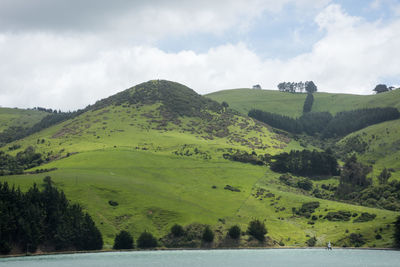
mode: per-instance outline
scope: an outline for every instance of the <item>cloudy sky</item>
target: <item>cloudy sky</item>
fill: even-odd
[[[158,0],[137,1],[125,0],[0,0],[0,106],[25,108],[39,106],[60,109],[65,111],[80,108],[141,82],[153,79],[165,79],[180,82],[203,94],[224,89],[250,87],[254,84],[261,84],[262,88],[275,89],[278,82],[314,80],[320,91],[361,94],[371,94],[375,84],[400,85],[400,0],[204,0],[200,1]]]

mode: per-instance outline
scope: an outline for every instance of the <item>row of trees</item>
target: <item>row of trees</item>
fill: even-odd
[[[334,116],[327,112],[310,112],[304,113],[301,117],[296,119],[286,116],[277,114],[254,109],[249,111],[248,116],[268,124],[273,127],[287,131],[296,134],[305,133],[309,135],[321,134],[325,138],[344,136],[352,132],[359,130],[368,126],[386,121],[400,118],[400,113],[396,108],[389,107],[385,108],[380,108],[360,109],[356,110],[339,112]]]
[[[10,187],[6,182],[0,184],[0,253],[5,254],[9,253],[13,247],[18,247],[20,251],[35,252],[40,245],[46,245],[46,247],[52,247],[56,250],[96,250],[102,248],[103,242],[101,234],[89,214],[83,211],[81,207],[77,204],[70,204],[64,193],[53,186],[51,178],[48,175],[44,180],[43,191],[35,184],[25,193],[21,192],[19,188]]]
[[[276,161],[272,161],[270,165],[271,170],[282,173],[286,173],[288,172],[297,175],[306,176],[327,175],[331,176],[340,174],[339,173],[338,163],[331,150],[323,152],[305,150],[301,151],[295,151],[293,150],[289,153],[283,153],[276,155],[272,157]]]
[[[308,81],[304,82],[300,81],[301,82],[282,82],[277,85],[279,91],[284,92],[288,92],[292,93],[301,92],[299,93],[307,92],[313,94],[311,93],[317,92],[317,87],[314,83],[313,81]]]
[[[391,86],[388,87],[386,84],[379,84],[372,90],[377,94],[385,92],[391,91],[395,89],[395,87]]]

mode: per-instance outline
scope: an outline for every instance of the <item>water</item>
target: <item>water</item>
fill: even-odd
[[[381,267],[388,266],[400,266],[400,251],[335,249],[331,251],[323,249],[243,249],[239,250],[191,250],[169,251],[144,251],[73,254],[21,257],[7,258],[0,259],[0,266],[24,266],[34,267],[38,266],[45,267],[57,267],[72,266],[76,267],[131,266],[150,266],[154,267],[161,266],[165,267],[170,266],[178,267],[183,266],[195,267],[200,266],[227,266],[231,267],[240,266],[252,267],[271,266],[293,266],[297,267],[308,266],[338,267],[351,266],[377,266]]]

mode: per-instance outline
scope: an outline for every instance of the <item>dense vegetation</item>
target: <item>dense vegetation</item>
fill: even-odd
[[[134,242],[133,238],[129,232],[123,230],[118,234],[116,236],[114,242],[113,249],[118,249],[116,250],[123,249],[130,249],[134,248]]]
[[[35,252],[39,246],[44,245],[52,247],[57,250],[88,250],[101,249],[103,244],[102,236],[91,218],[87,213],[83,212],[81,207],[77,204],[70,204],[63,192],[53,186],[50,177],[44,178],[44,189],[41,191],[35,183],[25,194],[15,187],[10,188],[7,183],[0,183],[0,252],[4,254],[9,253],[14,246],[24,252]]]
[[[312,110],[312,106],[314,101],[314,98],[312,93],[308,93],[305,101],[303,107],[303,113],[306,113],[311,111]]]
[[[330,150],[323,152],[305,150],[301,151],[293,151],[293,150],[289,153],[282,153],[271,157],[276,161],[272,161],[270,165],[271,170],[278,172],[283,173],[289,172],[297,175],[306,176],[312,176],[323,175],[332,176],[339,174],[338,164],[336,159]]]
[[[379,108],[363,109],[339,112],[333,118],[328,112],[314,113],[305,113],[300,118],[295,119],[285,116],[254,109],[249,111],[248,116],[249,116],[277,128],[293,133],[298,134],[304,132],[310,135],[314,135],[320,133],[323,137],[327,138],[331,137],[344,136],[350,133],[371,125],[390,120],[394,120],[400,118],[400,114],[397,109],[388,107],[389,108]]]
[[[283,92],[287,92],[294,93],[298,92],[303,93],[301,92],[305,91],[311,94],[317,91],[317,87],[314,83],[313,81],[307,81],[305,82],[283,82],[278,84],[277,86],[279,91]]]
[[[0,151],[0,176],[4,175],[21,174],[23,173],[23,170],[32,168],[40,165],[43,161],[41,153],[36,153],[34,148],[30,146],[23,151],[17,153],[15,157]]]

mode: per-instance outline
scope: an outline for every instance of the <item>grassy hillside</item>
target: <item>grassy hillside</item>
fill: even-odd
[[[370,164],[373,164],[374,168],[371,176],[376,179],[383,168],[392,168],[396,171],[392,173],[392,179],[400,179],[400,120],[395,120],[374,125],[355,132],[345,137],[337,143],[342,148],[350,148],[354,147],[359,156],[360,159]],[[363,149],[359,149],[360,145],[351,145],[355,143],[362,144]],[[360,140],[356,142],[353,140]]]
[[[305,192],[285,186],[279,182],[279,175],[270,171],[267,167],[229,161],[222,158],[222,154],[236,149],[250,152],[275,154],[293,149],[301,149],[299,143],[284,135],[277,134],[265,125],[226,109],[214,102],[201,97],[188,88],[178,84],[164,81],[150,81],[98,102],[81,115],[16,142],[21,148],[11,152],[16,153],[31,145],[51,162],[38,168],[58,168],[50,173],[0,177],[0,181],[7,181],[25,190],[35,182],[41,184],[44,176],[50,175],[58,187],[64,190],[68,198],[81,204],[93,217],[102,232],[107,248],[111,247],[114,236],[119,230],[126,229],[132,232],[135,238],[144,230],[149,230],[158,237],[164,236],[175,222],[184,225],[196,222],[210,224],[219,238],[225,236],[227,228],[238,223],[244,231],[254,217],[265,221],[272,244],[282,243],[292,246],[304,246],[307,239],[317,237],[317,245],[325,245],[328,240],[337,245],[349,245],[348,240],[349,233],[361,233],[367,240],[366,246],[389,247],[392,243],[392,231],[396,213],[389,211],[374,209],[312,198]],[[348,211],[359,215],[363,212],[375,213],[377,217],[370,222],[354,223],[354,216],[350,221],[334,222],[322,218],[329,212],[340,210]],[[292,214],[292,208],[299,208],[304,202],[319,201],[321,205],[315,212],[316,219],[312,225],[310,219]],[[227,184],[241,190],[237,192],[224,189]],[[118,202],[118,206],[108,205],[110,200]],[[377,232],[381,234],[382,239],[376,239]],[[299,98],[304,95],[292,95]]]
[[[396,213],[388,211],[367,208],[312,198],[277,183],[277,175],[263,167],[223,160],[209,160],[121,148],[100,150],[80,153],[52,163],[47,167],[58,167],[57,171],[49,173],[57,186],[65,191],[67,196],[75,202],[81,203],[94,218],[104,237],[107,247],[111,246],[115,234],[123,228],[132,232],[135,238],[144,230],[149,230],[159,237],[167,233],[174,223],[185,225],[196,222],[210,224],[215,229],[225,234],[228,227],[237,223],[245,230],[250,220],[257,218],[265,221],[270,236],[276,243],[281,241],[287,246],[305,246],[306,240],[313,236],[317,237],[317,245],[322,246],[329,240],[336,245],[346,244],[346,237],[351,233],[361,233],[368,241],[367,245],[382,247],[391,245],[392,223],[395,219]],[[358,213],[367,212],[377,214],[377,218],[372,221],[363,223],[343,222],[333,222],[320,218],[312,225],[308,224],[309,219],[292,215],[292,207],[299,208],[303,202],[318,200],[321,204],[314,214],[325,216],[328,212],[342,210]],[[40,184],[45,174],[5,177],[0,179],[19,184],[24,190],[34,182]],[[228,184],[242,190],[234,193],[223,188]],[[109,200],[117,201],[119,205],[115,207],[108,205]],[[382,239],[376,241],[375,236],[378,231],[382,234]],[[261,188],[266,190],[261,196],[257,195]]]
[[[231,108],[235,109],[246,115],[250,109],[259,109],[264,111],[271,112],[293,117],[297,117],[301,116],[306,95],[304,94],[295,94],[270,90],[236,89],[231,90],[226,90],[213,93],[206,95],[208,97],[219,102],[225,101],[229,104]],[[350,110],[363,108],[382,107],[395,107],[400,109],[400,90],[392,91],[374,95],[359,95],[343,94],[321,93],[314,93],[314,102],[312,110],[316,112],[327,111],[333,115],[340,111]]]
[[[47,113],[42,111],[32,110],[19,109],[13,108],[0,108],[0,132],[1,132],[9,127],[13,126],[30,127],[39,121],[49,113]]]

